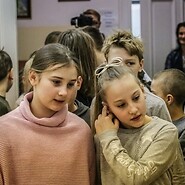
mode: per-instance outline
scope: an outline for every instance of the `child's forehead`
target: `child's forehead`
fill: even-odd
[[[113,81],[108,82],[108,80],[104,85],[104,93],[105,97],[104,98],[108,100],[107,98],[116,99],[122,99],[132,97],[136,92],[140,92],[141,91],[141,87],[132,76],[123,76],[122,78],[113,80]]]
[[[47,67],[44,71],[55,71],[60,69],[61,70],[67,70],[76,69],[75,65],[69,64],[55,64],[57,65],[52,65]]]
[[[118,86],[121,85],[126,88],[126,86],[129,86],[131,82],[132,84],[136,84],[139,85],[136,80],[134,76],[132,74],[128,73],[126,74],[120,75],[120,76],[119,78],[115,78],[111,80],[106,80],[103,86],[104,86],[104,88],[110,87],[109,88],[113,87],[114,89],[114,84],[118,84]],[[130,83],[127,83],[129,81]]]
[[[113,46],[112,48],[111,46],[108,56],[108,57],[109,62],[112,58],[117,57],[121,57],[123,61],[128,60],[135,59],[136,61],[136,58],[139,63],[139,57],[136,55],[131,55],[126,49],[121,47]]]
[[[41,72],[41,76],[46,77],[53,77],[64,78],[64,79],[66,78],[75,79],[79,76],[76,68],[74,67],[76,66],[57,66],[59,67],[52,66],[54,67],[49,67],[45,70]]]

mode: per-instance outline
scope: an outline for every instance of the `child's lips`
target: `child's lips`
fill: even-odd
[[[130,120],[134,121],[138,121],[140,119],[141,115],[137,115],[139,116],[136,116]]]
[[[55,101],[61,103],[65,102],[65,100],[60,100],[54,99]]]

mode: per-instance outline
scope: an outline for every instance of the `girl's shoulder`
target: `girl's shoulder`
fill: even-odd
[[[75,114],[68,111],[68,117],[67,118],[68,124],[75,125],[73,126],[77,127],[81,129],[85,129],[90,130],[90,128],[88,124],[84,121],[85,120]]]
[[[152,118],[150,122],[145,126],[148,127],[148,128],[154,130],[152,129],[160,131],[171,130],[173,133],[173,131],[177,132],[177,128],[176,127],[173,123],[166,120],[160,118],[156,116],[152,116]]]

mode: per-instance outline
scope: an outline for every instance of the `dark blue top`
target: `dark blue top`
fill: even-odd
[[[174,68],[178,69],[185,72],[185,69],[183,69],[183,63],[182,52],[180,48],[175,48],[177,49],[172,50],[167,56],[165,64],[165,69]]]

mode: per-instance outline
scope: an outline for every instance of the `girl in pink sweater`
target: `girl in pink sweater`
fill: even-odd
[[[93,141],[92,135],[88,125],[80,118],[67,110],[67,104],[75,88],[80,73],[77,62],[72,53],[65,47],[59,44],[49,44],[38,50],[32,64],[29,76],[30,83],[33,87],[33,92],[26,95],[18,108],[0,118],[0,184],[3,185],[60,185],[94,185],[95,168]]]

